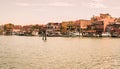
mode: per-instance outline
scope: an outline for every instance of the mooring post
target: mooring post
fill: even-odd
[[[46,29],[45,31],[45,40],[47,40]]]
[[[46,30],[43,30],[42,39],[43,40],[47,40]]]

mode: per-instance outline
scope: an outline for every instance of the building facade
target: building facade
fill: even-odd
[[[61,34],[60,30],[61,32],[61,24],[59,23],[49,23],[45,26],[47,27],[46,32],[48,36],[51,35],[60,35]]]

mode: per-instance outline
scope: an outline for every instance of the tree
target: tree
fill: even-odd
[[[14,24],[10,23],[4,25],[4,30],[7,36],[8,35],[12,35],[13,27],[14,29]]]

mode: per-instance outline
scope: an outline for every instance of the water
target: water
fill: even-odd
[[[49,37],[47,41],[42,41],[42,38],[40,37],[34,37],[16,36],[0,36],[0,69],[120,69],[120,38],[89,38],[83,37],[85,38],[79,37],[72,38],[58,37]]]

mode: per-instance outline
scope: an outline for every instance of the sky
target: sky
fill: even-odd
[[[119,17],[120,15],[120,0],[0,0],[0,24],[12,23],[17,25],[18,24],[22,25],[33,24],[45,24],[49,22],[56,22],[69,21],[83,19],[89,19],[94,15],[99,15],[101,13],[108,13],[112,16],[115,17]]]

